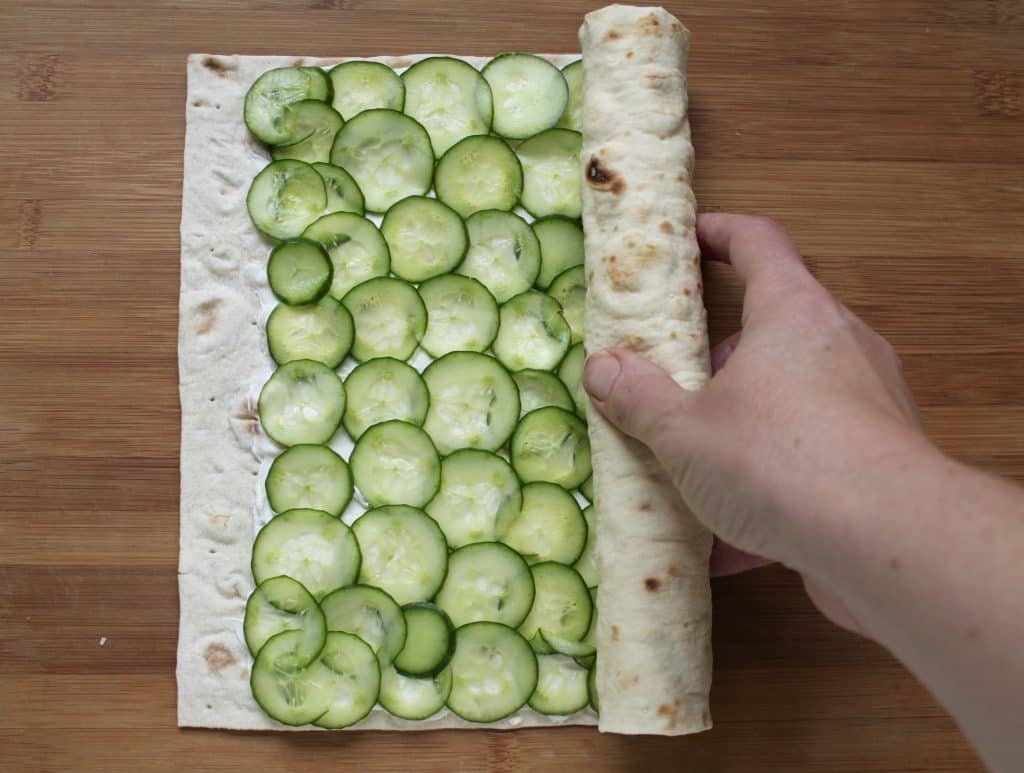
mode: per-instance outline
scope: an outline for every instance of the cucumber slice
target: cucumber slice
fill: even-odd
[[[585,271],[583,266],[575,266],[561,273],[553,280],[548,289],[548,294],[561,304],[563,316],[569,325],[572,335],[572,344],[582,343],[583,337],[586,292]]]
[[[581,176],[579,157],[582,141],[580,132],[557,128],[547,130],[524,141],[515,150],[523,168],[524,180],[521,202],[524,208],[536,217],[556,215],[578,218],[582,215]]]
[[[540,630],[536,635],[536,640],[546,646],[547,654],[557,653],[574,657],[585,669],[590,666],[580,661],[586,658],[592,658],[597,650],[592,643],[584,641],[575,641],[560,638]],[[536,651],[541,652],[541,648],[535,647]],[[596,607],[592,618],[596,617]]]
[[[538,667],[536,658],[529,645],[515,630],[501,624],[489,622],[474,622],[460,628],[456,631],[456,649],[452,661],[453,686],[447,702],[450,709],[459,716],[472,722],[493,722],[512,714],[524,705],[536,687],[538,679]]]
[[[389,246],[392,273],[408,282],[420,282],[454,270],[464,257],[468,244],[468,237],[465,224],[456,212],[437,199],[419,196],[411,196],[393,205],[385,215],[380,230]]]
[[[569,350],[559,367],[558,375],[572,396],[576,412],[582,418],[586,419],[586,404],[588,399],[582,384],[582,376],[586,361],[586,354],[582,342],[576,344]]]
[[[491,93],[488,84],[476,69],[464,61],[448,57],[430,57],[413,65],[401,75],[406,93],[404,111],[422,124],[430,136],[434,152],[438,157],[465,136],[486,134],[490,130],[492,115]]]
[[[538,655],[538,683],[529,700],[530,707],[541,713],[551,715],[570,715],[585,708],[589,702],[589,696],[587,684],[589,673],[588,669],[582,667],[571,658],[560,654]]]
[[[324,615],[313,596],[297,581],[287,576],[277,576],[263,581],[250,596],[247,602],[243,626],[245,641],[250,652],[255,656],[269,639],[282,632],[290,630],[302,632],[303,636],[296,644],[296,652],[306,663],[310,662],[323,647],[326,630]]]
[[[274,460],[268,472],[265,484],[268,501],[272,509],[277,512],[300,508],[320,510],[339,517],[352,498],[353,486],[350,471],[344,459],[325,445],[295,445],[285,451]]]
[[[329,101],[331,97],[331,82],[321,69],[314,67],[282,67],[264,72],[251,86],[244,100],[243,117],[246,125],[252,134],[265,143],[271,145],[296,141],[301,138],[291,133],[295,127],[287,125],[283,118],[287,106],[305,100]]]
[[[566,489],[573,489],[582,484],[592,472],[590,446],[586,425],[576,416],[568,411],[557,407],[545,407],[527,414],[520,422],[511,441],[511,459],[513,467],[523,482],[545,481],[557,484]]]
[[[499,330],[493,345],[495,355],[499,361],[511,370],[531,369],[546,370],[554,369],[565,355],[570,346],[571,332],[568,324],[563,317],[559,303],[544,293],[534,290],[529,290],[512,298],[501,306]]]
[[[388,275],[390,263],[389,251],[383,236],[372,222],[357,214],[345,212],[337,212],[321,217],[304,230],[303,237],[320,243],[326,251],[332,263],[334,277],[328,293],[337,300],[341,300],[354,287],[370,279]]]
[[[447,576],[436,598],[436,603],[445,610],[455,626],[485,620],[516,627],[526,619],[534,602],[534,583],[529,567],[521,556],[505,545],[497,542],[482,542],[467,545],[456,550],[449,556]]]
[[[557,125],[558,127],[578,131],[582,130],[582,94],[583,66],[582,60],[576,60],[562,68],[562,73],[566,81],[569,91],[568,103]]]
[[[347,401],[343,422],[348,434],[356,440],[371,426],[390,420],[398,420],[419,426],[423,424],[428,410],[429,400],[427,389],[420,374],[405,362],[393,358],[383,357],[369,360],[355,368],[345,381]]]
[[[491,89],[494,107],[493,130],[501,136],[512,139],[524,139],[554,126],[562,115],[568,102],[569,88],[560,70],[545,59],[531,54],[519,53],[506,53],[491,60],[482,71]]]
[[[379,699],[381,706],[390,713],[401,718],[412,720],[426,719],[441,710],[450,695],[452,683],[451,669],[447,668],[433,678],[415,678],[403,676],[392,667],[383,669]]]
[[[572,565],[582,554],[587,538],[587,525],[579,506],[571,494],[553,483],[535,482],[524,486],[522,490],[522,505],[519,512],[508,514],[496,523],[497,534],[500,540],[514,549],[529,563],[556,561]]]
[[[437,494],[426,507],[426,511],[439,525],[445,534],[449,547],[456,548],[472,543],[496,540],[496,522],[518,512],[522,504],[522,496],[519,481],[509,464],[502,458],[488,451],[472,449],[461,449],[444,458],[441,464],[441,486]]]
[[[286,144],[279,144],[271,147],[271,156],[274,160],[285,159],[297,159],[311,164],[328,162],[335,135],[344,123],[342,117],[327,103],[315,100],[305,100],[288,105],[285,109],[280,123],[289,135],[302,138]]]
[[[579,487],[581,492],[590,502],[594,502],[595,500],[593,485],[593,474]]]
[[[446,668],[454,652],[455,638],[455,628],[446,613],[440,608],[432,604],[422,602],[406,605],[404,609],[408,635],[403,648],[394,660],[394,666],[399,673],[411,677],[430,677],[438,674]]]
[[[596,651],[597,647],[596,634],[599,613],[599,609],[597,596],[599,587],[593,586],[588,589],[591,597],[593,613],[590,625],[586,634],[579,645],[583,647],[588,647],[592,650],[592,654],[587,654],[575,656],[577,661],[586,668],[592,668],[596,660]],[[553,641],[563,649],[567,649],[564,642],[552,636],[550,641]]]
[[[274,239],[287,239],[299,236],[323,211],[327,203],[326,187],[322,178],[310,164],[296,160],[272,161],[256,175],[249,189],[246,200],[248,212],[253,223],[261,231]]]
[[[317,302],[303,305],[278,305],[269,316],[266,327],[269,352],[276,363],[281,364],[295,360],[310,360],[320,362],[330,368],[335,368],[342,362],[352,347],[354,336],[354,325],[351,315],[343,305],[329,296],[325,296]]]
[[[338,729],[350,726],[367,716],[377,701],[380,688],[380,666],[378,660],[370,646],[357,636],[348,633],[334,631],[327,633],[327,640],[318,661],[317,678],[316,685],[330,696],[329,710],[314,721],[317,726],[330,729]]]
[[[407,636],[406,618],[401,608],[385,591],[372,586],[356,584],[338,589],[325,596],[320,603],[326,622],[327,630],[344,632],[356,635],[370,646],[383,667],[389,665],[404,646]]]
[[[482,352],[492,344],[498,332],[499,317],[497,304],[487,288],[475,279],[458,275],[449,274],[428,280],[419,287],[419,292],[427,311],[427,329],[420,346],[432,356],[437,358],[454,351],[467,351]]]
[[[287,446],[303,444],[325,444],[332,438],[340,424],[345,406],[345,391],[341,380],[334,371],[321,363],[310,360],[294,360],[278,367],[262,389],[258,401],[258,411],[261,425],[268,436],[280,445]]]
[[[329,257],[320,244],[308,239],[297,238],[287,240],[277,245],[271,252],[268,260],[267,271],[269,285],[275,296],[285,303],[296,305],[315,302],[325,295],[331,283],[333,271]]]
[[[390,506],[369,510],[355,522],[353,529],[365,552],[360,577],[361,581],[382,588],[397,602],[403,605],[432,598],[444,582],[448,561],[447,547],[443,534],[437,524],[420,510],[405,506]]]
[[[399,200],[411,195],[423,195],[430,189],[434,171],[434,157],[426,130],[416,121],[400,112],[387,109],[371,109],[360,113],[348,121],[337,134],[330,155],[330,162],[345,169],[353,176],[363,193],[367,210],[382,213]]]
[[[548,635],[567,640],[581,640],[587,631],[592,617],[593,606],[590,594],[580,575],[573,569],[558,562],[543,562],[531,567],[536,596],[529,615],[519,627],[519,631],[526,639],[532,640],[541,629]]]
[[[386,505],[408,505],[415,508],[423,506],[433,498],[440,486],[440,462],[437,451],[427,433],[415,425],[402,421],[393,420],[376,424],[367,429],[358,439],[350,457],[350,464],[356,486],[369,504],[374,507]]]
[[[423,302],[413,286],[401,280],[389,277],[380,277],[365,281],[350,290],[342,300],[352,315],[355,323],[355,338],[351,354],[358,360],[363,361],[377,357],[391,357],[402,360],[408,359],[415,351],[426,330],[427,314]]]
[[[325,183],[327,196],[326,213],[347,212],[363,216],[364,210],[364,200],[363,195],[354,179],[343,169],[328,163],[314,163],[313,166]]]
[[[592,504],[581,511],[587,526],[587,538],[583,551],[573,566],[579,572],[585,583],[589,586],[596,586],[600,579],[596,558],[596,549],[597,545],[596,532],[596,512]]]
[[[494,209],[507,211],[515,208],[523,188],[523,172],[519,159],[501,138],[485,135],[466,137],[447,150],[438,162],[434,182],[437,196],[464,218],[478,211]]]
[[[541,256],[541,268],[536,281],[537,286],[542,289],[547,289],[556,277],[573,266],[582,266],[584,259],[583,231],[576,221],[560,215],[551,215],[534,221],[532,227],[539,241]]]
[[[564,384],[554,375],[547,371],[531,369],[524,369],[511,374],[519,390],[521,407],[521,417],[537,409],[550,406],[554,406],[569,410],[573,409],[573,401]]]
[[[253,548],[252,573],[257,583],[281,575],[286,575],[300,582],[318,601],[333,590],[352,583],[359,572],[361,557],[357,541],[350,528],[339,519],[325,512],[309,509],[293,509],[277,515],[258,532]]]
[[[292,726],[306,725],[324,715],[330,707],[333,695],[324,685],[329,673],[315,653],[311,663],[307,655],[307,645],[304,631],[285,631],[272,637],[260,650],[253,664],[250,685],[255,701],[266,714],[281,723]],[[329,634],[325,634],[323,644],[325,645]]]
[[[403,109],[405,98],[405,87],[400,77],[388,66],[382,63],[366,61],[352,61],[339,64],[330,70],[328,74],[333,86],[333,108],[347,121],[365,110],[383,108],[399,111]]]
[[[453,352],[435,361],[424,370],[423,375],[431,400],[424,426],[440,453],[447,454],[461,448],[478,448],[495,452],[505,444],[513,432],[519,413],[519,396],[515,383],[504,367],[494,359],[486,355],[469,352]]]
[[[594,662],[590,668],[587,683],[590,704],[596,713],[600,711],[599,698],[596,683],[596,656]]]
[[[457,270],[459,274],[475,278],[485,285],[499,303],[503,303],[514,296],[527,290],[533,285],[540,268],[540,248],[536,237],[529,225],[516,214],[494,210],[487,210],[473,214],[466,222],[470,241],[466,256]]]

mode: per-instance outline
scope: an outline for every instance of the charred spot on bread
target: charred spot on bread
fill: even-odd
[[[616,195],[621,194],[625,188],[625,183],[618,174],[604,165],[596,156],[592,156],[587,166],[586,175],[587,183],[593,188],[604,191],[608,191]]]

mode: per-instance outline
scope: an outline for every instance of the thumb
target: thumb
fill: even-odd
[[[693,436],[692,413],[697,395],[679,386],[664,369],[635,353],[621,349],[611,348],[588,357],[583,376],[583,384],[599,412],[621,431],[646,445],[673,475],[686,468],[690,452],[688,439]]]

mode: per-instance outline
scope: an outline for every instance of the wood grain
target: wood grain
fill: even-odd
[[[798,579],[778,567],[715,582],[715,730],[698,737],[675,739],[602,736],[590,729],[396,734],[251,734],[176,730],[174,698],[178,443],[176,348],[179,213],[184,117],[185,55],[190,52],[358,55],[427,51],[490,55],[504,50],[573,51],[582,13],[600,4],[560,0],[516,3],[374,0],[29,1],[0,3],[0,133],[6,144],[0,168],[0,770],[311,769],[329,759],[365,771],[657,770],[962,771],[980,767],[956,727],[921,687],[881,649],[829,626],[807,603]],[[896,344],[935,441],[957,456],[1024,482],[1024,122],[1024,3],[1019,0],[783,0],[667,3],[694,32],[691,74],[698,199],[703,210],[758,211],[787,223],[817,276]],[[726,336],[739,321],[739,287],[718,265],[707,274],[713,338]]]

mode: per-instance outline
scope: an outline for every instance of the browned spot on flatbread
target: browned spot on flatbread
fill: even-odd
[[[661,26],[658,16],[654,13],[650,13],[639,20],[637,26],[641,34],[659,34]]]
[[[202,65],[216,74],[220,77],[224,77],[229,69],[224,63],[215,57],[207,56],[202,60]]]
[[[258,409],[258,405],[252,398],[247,396],[241,402],[237,410],[233,415],[234,419],[243,423],[248,434],[255,436],[259,434]]]
[[[207,663],[211,673],[216,674],[235,663],[236,661],[232,653],[225,645],[215,642],[208,645],[203,654],[204,659]]]
[[[618,626],[612,623],[611,628],[611,637],[612,641],[619,641],[620,637],[620,630]]]
[[[675,699],[671,705],[667,704],[660,705],[657,712],[659,716],[665,716],[668,720],[667,729],[673,729],[677,726],[678,720],[678,713],[682,703],[680,699]]]
[[[619,679],[619,685],[620,689],[625,690],[639,683],[639,676],[634,674],[633,676],[627,677],[623,677]]]
[[[296,59],[293,62],[293,66],[297,67],[301,67],[305,66],[305,59],[301,57]]]
[[[587,168],[586,178],[589,185],[598,190],[607,191],[619,196],[625,189],[625,183],[619,175],[605,166],[597,157],[592,156]]]
[[[677,578],[681,576],[681,572],[678,566],[672,564],[667,567],[666,572],[669,576]]]
[[[396,69],[400,69],[409,67],[412,63],[410,59],[404,58],[399,58],[390,62],[390,66]]]
[[[223,514],[208,514],[207,517],[210,525],[222,531],[227,530],[231,516]]]
[[[198,334],[203,335],[209,333],[213,328],[216,322],[217,316],[217,308],[220,302],[218,299],[210,299],[199,304],[196,310],[197,317],[196,324],[196,330]]]
[[[612,29],[607,32],[602,39],[602,42],[605,42],[617,40],[621,38],[621,34],[616,30]]]
[[[674,233],[674,228],[671,222],[664,219],[659,225],[659,229],[663,232],[669,234]]]
[[[687,179],[685,174],[681,172],[677,175],[676,180],[678,182],[686,182],[686,178]]]
[[[630,50],[626,52],[626,58],[629,59],[633,58],[635,54],[634,55],[634,51]]]
[[[673,330],[674,331],[670,331],[669,336],[670,340],[677,340],[678,336],[677,332]]]
[[[691,291],[688,287],[684,287],[683,290],[683,294],[688,297],[692,295]]]
[[[634,335],[628,337],[625,342],[625,348],[640,353],[646,353],[650,348],[650,344],[646,339],[641,336]],[[642,505],[639,509],[643,510],[645,509]],[[649,504],[646,509],[650,509]]]
[[[661,585],[661,581],[654,577],[649,577],[644,580],[645,588],[650,592],[656,592],[660,589]]]
[[[649,512],[652,510],[652,506],[650,502],[644,502],[639,505],[638,509],[642,512]]]

